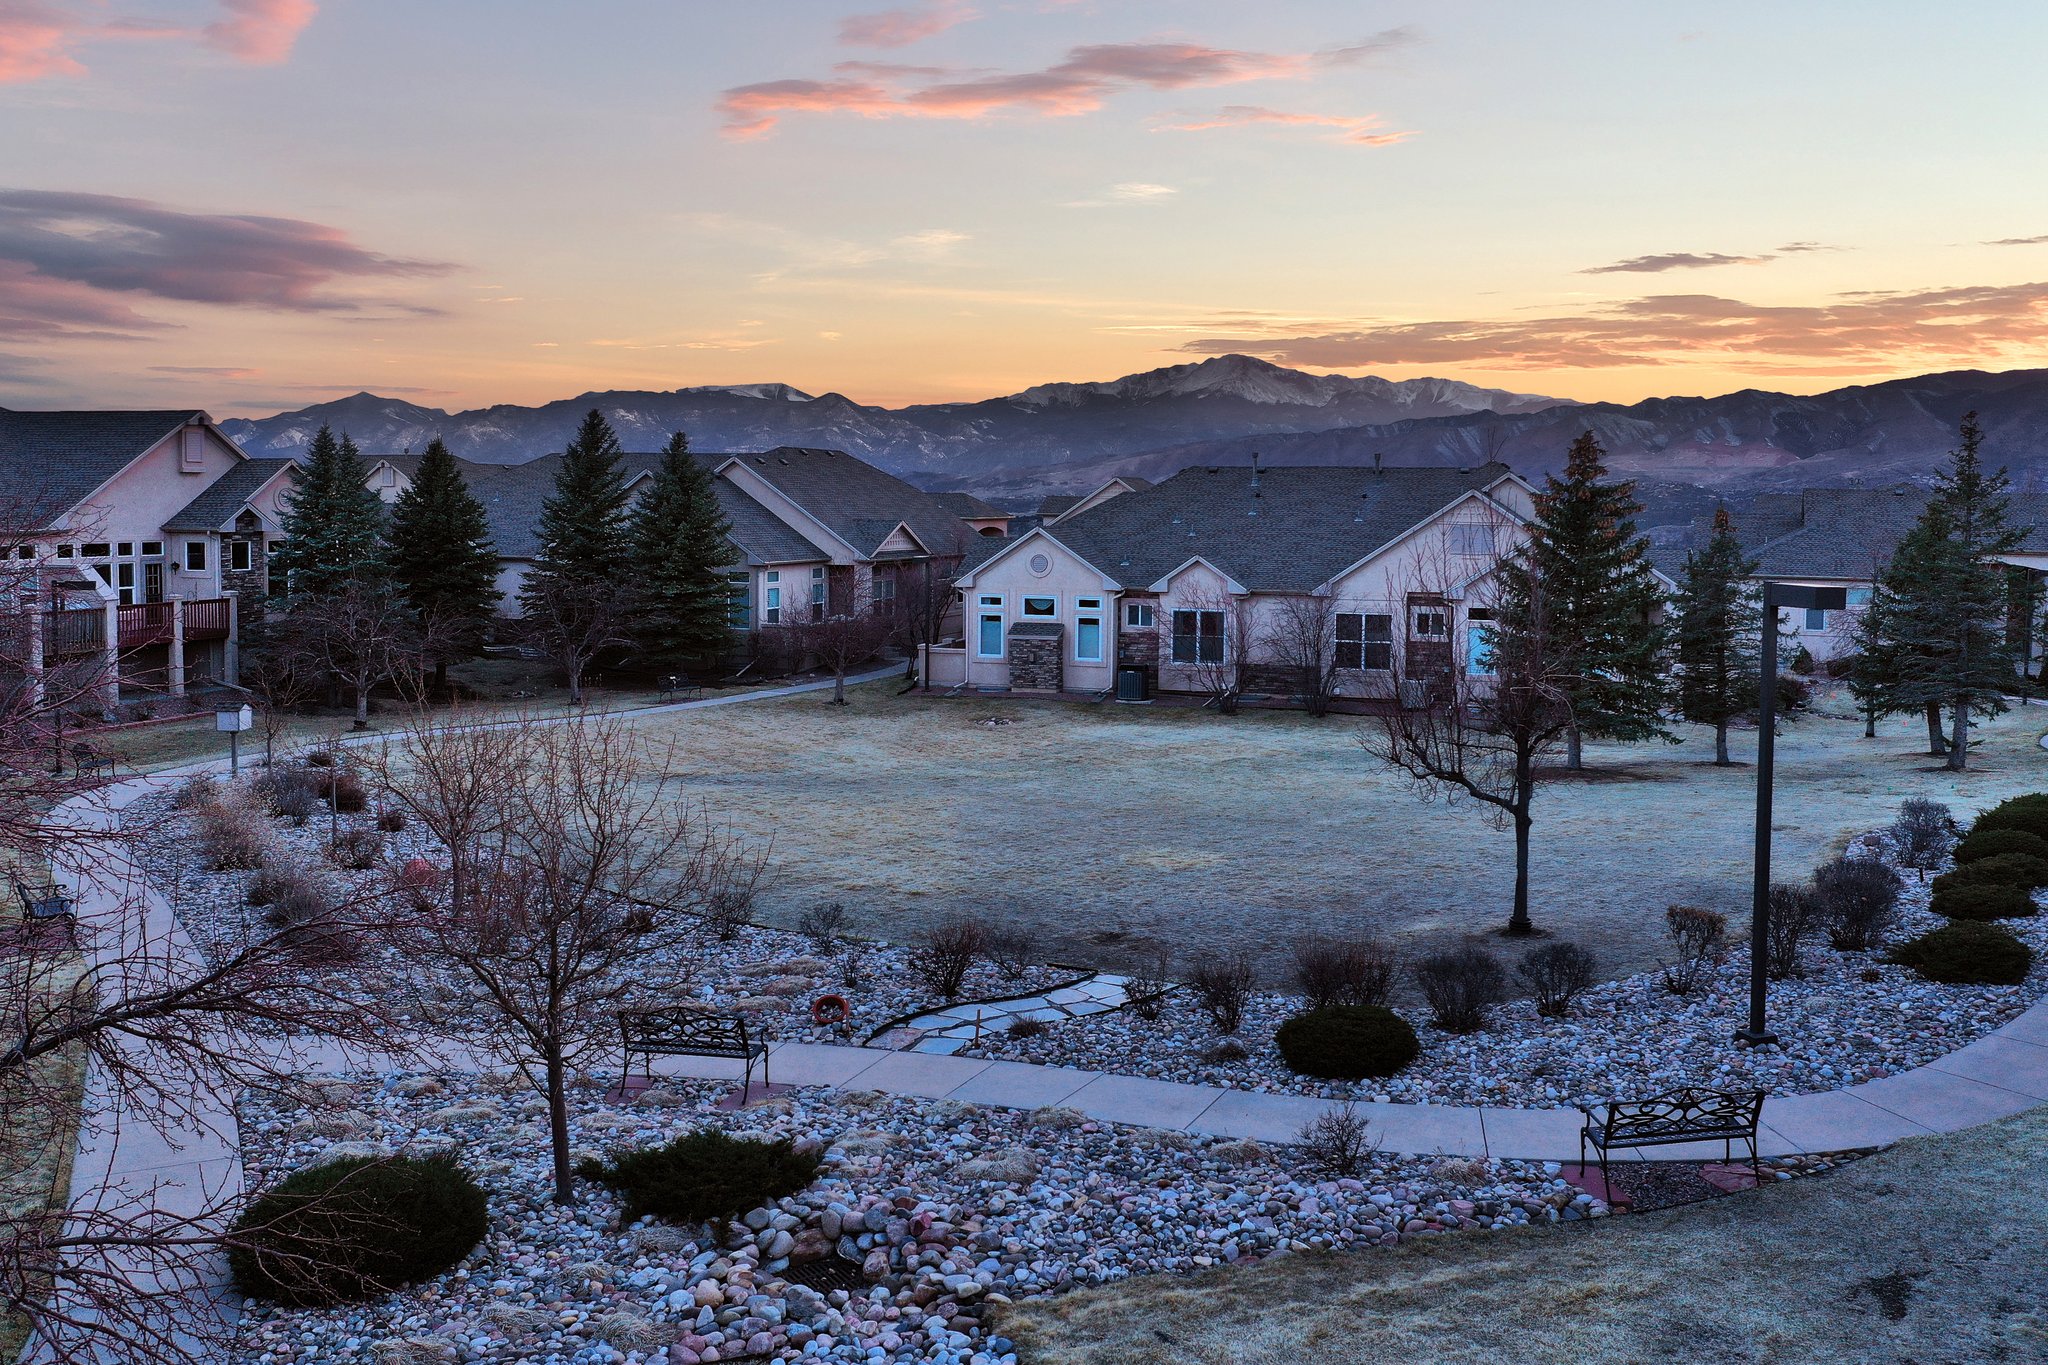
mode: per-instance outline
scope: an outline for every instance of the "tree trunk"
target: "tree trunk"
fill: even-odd
[[[436,657],[433,684],[434,693],[437,697],[445,698],[446,694],[449,663],[446,657]]]
[[[846,672],[842,669],[836,669],[834,675],[834,691],[832,700],[833,704],[842,706],[846,705],[845,687]]]
[[[1578,727],[1574,725],[1567,731],[1567,753],[1566,766],[1568,770],[1579,771],[1583,769],[1582,736]]]
[[[1714,761],[1717,766],[1732,766],[1728,746],[1728,722],[1725,717],[1716,722],[1716,756]]]
[[[355,705],[354,728],[360,730],[368,728],[368,717],[369,689],[365,687],[360,687],[355,690]]]
[[[1514,805],[1512,809],[1516,847],[1516,875],[1513,906],[1507,932],[1511,936],[1526,936],[1535,933],[1529,910],[1531,827],[1530,805],[1534,794],[1534,754],[1527,752],[1517,753],[1517,768]]]
[[[581,706],[583,702],[582,679],[583,671],[580,665],[571,664],[568,669],[569,704],[573,706]]]
[[[565,1066],[559,1040],[550,1040],[544,1049],[555,1193],[552,1201],[558,1205],[573,1206],[576,1202],[570,1156],[570,1143],[565,1081]]]
[[[1966,767],[1968,741],[1969,707],[1968,702],[1958,698],[1953,711],[1953,725],[1946,765],[1948,771],[1963,771]]]
[[[1929,746],[1928,750],[1929,756],[1943,756],[1947,751],[1942,731],[1943,727],[1940,704],[1931,700],[1924,707]]]
[[[1864,738],[1876,738],[1875,724],[1877,715],[1875,706],[1865,706],[1865,725]]]

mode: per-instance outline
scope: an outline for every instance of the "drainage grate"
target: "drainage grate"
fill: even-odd
[[[787,1282],[801,1284],[824,1294],[837,1289],[852,1292],[863,1290],[866,1286],[860,1263],[847,1260],[835,1254],[829,1254],[821,1259],[802,1263],[792,1262],[780,1275]]]

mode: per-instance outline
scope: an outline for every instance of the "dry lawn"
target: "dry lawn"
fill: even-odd
[[[774,883],[763,898],[762,917],[785,925],[818,901],[842,900],[869,932],[902,941],[949,912],[977,912],[1030,928],[1053,959],[1111,966],[1128,959],[1134,943],[1157,938],[1184,950],[1242,945],[1278,966],[1291,939],[1308,930],[1379,933],[1411,945],[1486,934],[1505,920],[1512,886],[1512,842],[1475,806],[1420,802],[1413,783],[1378,766],[1358,745],[1361,719],[1250,711],[1231,718],[1189,709],[898,696],[895,682],[860,687],[844,709],[811,696],[647,719],[650,736],[675,739],[689,783],[717,814],[773,846]],[[1538,926],[1587,944],[1612,975],[1655,964],[1666,906],[1681,902],[1737,911],[1747,906],[1754,799],[1753,735],[1735,737],[1739,767],[1714,769],[1710,735],[1691,730],[1680,745],[1589,746],[1590,773],[1546,784],[1536,804],[1533,910]],[[1803,718],[1779,739],[1775,863],[1781,877],[1799,877],[1857,833],[1889,822],[1904,796],[1929,795],[1967,812],[2016,792],[2048,788],[2048,754],[2037,746],[2048,711],[2027,708],[1981,726],[1969,773],[1950,775],[1916,749],[1916,726],[1891,721],[1873,741],[1849,718]]]
[[[1391,1360],[1498,1365],[1634,1365],[1638,1362],[1903,1363],[1930,1365],[2048,1360],[2048,1314],[2040,1294],[2041,1247],[2048,1242],[2048,1108],[1960,1134],[1916,1139],[1834,1173],[1698,1205],[1599,1222],[1437,1237],[1390,1250],[1291,1258],[1184,1279],[1146,1278],[1022,1306],[999,1323],[1028,1365],[1375,1365]]]

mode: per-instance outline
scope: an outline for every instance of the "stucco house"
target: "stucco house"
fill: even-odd
[[[1472,468],[1192,467],[1156,484],[1115,480],[1019,536],[971,557],[957,579],[965,628],[959,645],[930,649],[923,668],[930,683],[982,691],[1109,693],[1121,668],[1139,671],[1147,689],[1171,692],[1213,692],[1220,670],[1235,670],[1257,690],[1290,691],[1287,637],[1309,619],[1327,630],[1338,696],[1391,697],[1395,678],[1445,669],[1485,671],[1488,576],[1534,514],[1534,489],[1502,464]]]
[[[10,663],[36,676],[45,667],[91,655],[101,661],[108,706],[129,695],[180,694],[204,679],[237,680],[236,644],[244,618],[262,611],[270,547],[280,531],[281,498],[290,485],[290,460],[251,459],[201,410],[23,412],[0,409],[0,518],[20,597],[34,597],[42,628],[13,634],[19,649]]]

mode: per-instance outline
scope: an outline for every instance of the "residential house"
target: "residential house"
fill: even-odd
[[[1249,680],[1256,690],[1291,691],[1287,636],[1308,621],[1326,622],[1339,696],[1390,698],[1397,677],[1486,668],[1486,579],[1534,513],[1534,489],[1502,464],[1475,468],[1193,467],[1156,484],[1116,480],[1043,523],[970,559],[957,579],[966,625],[960,645],[930,650],[924,668],[931,683],[989,691],[1106,693],[1122,670],[1135,670],[1150,690],[1212,692],[1227,675]]]
[[[261,612],[270,551],[280,531],[280,497],[289,485],[289,461],[251,459],[200,410],[23,412],[0,409],[0,514],[19,596],[34,597],[43,628],[15,635],[22,648],[10,662],[39,678],[44,668],[91,657],[99,664],[108,707],[127,693],[183,695],[189,686],[208,679],[236,681],[236,645],[244,615]]]

